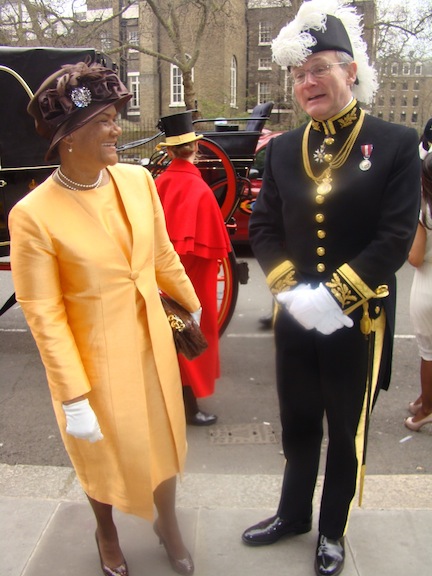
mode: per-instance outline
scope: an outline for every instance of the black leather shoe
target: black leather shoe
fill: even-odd
[[[207,413],[199,410],[194,414],[186,416],[187,425],[188,424],[196,426],[209,426],[215,424],[217,421],[217,415]]]
[[[315,566],[315,571],[318,576],[337,576],[343,571],[345,555],[344,546],[344,538],[336,539],[330,539],[321,534],[320,534],[316,551]]]
[[[273,321],[274,317],[273,312],[267,315],[259,317],[259,322],[261,326],[262,329],[267,329],[265,330],[271,329],[273,325]]]
[[[301,522],[296,522],[294,523],[283,519],[276,515],[275,515],[247,529],[242,535],[243,542],[252,546],[269,545],[275,543],[281,538],[286,536],[295,535],[306,533],[311,530],[311,519]]]

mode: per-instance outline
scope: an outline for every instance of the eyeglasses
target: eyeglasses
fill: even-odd
[[[299,69],[291,73],[293,80],[294,84],[303,84],[306,80],[307,74],[309,74],[314,78],[322,78],[329,75],[332,67],[337,65],[341,65],[348,64],[345,62],[335,62],[337,63],[325,64],[318,64],[313,66],[308,70],[303,70]]]

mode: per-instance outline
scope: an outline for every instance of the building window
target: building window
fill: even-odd
[[[170,106],[184,106],[184,90],[182,73],[178,66],[171,64],[170,77]]]
[[[234,55],[231,60],[230,77],[230,108],[237,108],[237,61]]]
[[[267,102],[271,100],[270,85],[270,83],[265,82],[261,82],[259,83],[258,84],[258,104],[266,103]]]
[[[407,105],[407,96],[405,95],[403,96],[402,97],[402,103],[401,101],[402,106],[406,107]]]
[[[408,82],[406,81],[405,80],[402,84],[402,90],[407,91],[408,89]]]
[[[394,121],[394,111],[390,111],[389,114],[389,121],[392,122]]]
[[[379,95],[378,98],[378,105],[380,106],[384,106],[384,97],[383,95]]]
[[[112,48],[112,42],[107,31],[103,29],[100,33],[100,43],[102,51],[106,51]]]
[[[395,96],[391,96],[390,99],[390,104],[391,106],[395,106],[396,102],[396,100]]]
[[[420,96],[417,95],[413,96],[413,105],[414,107],[418,107],[419,103],[419,97]]]
[[[410,65],[409,63],[405,63],[404,62],[402,71],[403,75],[409,75],[410,73]]]
[[[263,58],[259,58],[258,65],[258,69],[261,70],[271,70],[272,68],[272,62],[270,57],[265,57]]]
[[[130,72],[128,74],[129,90],[132,95],[129,105],[131,110],[135,110],[140,108],[140,91],[139,72]]]
[[[416,111],[415,110],[412,114],[412,123],[416,124],[418,121],[418,115]]]
[[[419,90],[420,88],[420,84],[418,80],[417,79],[414,83],[414,90]]]
[[[397,89],[396,88],[396,82],[392,81],[390,85],[390,89],[393,90]]]
[[[406,121],[406,112],[404,111],[402,111],[400,115],[400,121],[403,123],[407,122]]]
[[[259,45],[267,45],[271,43],[272,39],[272,27],[270,22],[264,21],[263,22],[259,22],[259,39],[258,41]]]
[[[414,71],[415,75],[421,75],[422,73],[422,65],[421,63],[417,63],[416,62]]]
[[[398,65],[397,63],[393,63],[391,66],[391,75],[398,75]]]
[[[382,119],[383,117],[383,113],[384,112],[380,111],[377,113],[377,117]]]
[[[130,44],[138,46],[139,44],[139,35],[138,30],[129,30],[128,33],[128,44]]]

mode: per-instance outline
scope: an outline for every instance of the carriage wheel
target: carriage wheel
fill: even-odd
[[[228,256],[220,261],[217,285],[218,322],[219,332],[219,337],[223,334],[229,323],[233,315],[238,297],[239,283],[236,258],[234,251],[231,251]]]
[[[223,149],[223,148],[211,140],[204,138],[199,141],[199,158],[197,166],[199,168],[204,179],[213,191],[215,195],[222,213],[225,222],[228,221],[236,209],[239,199],[237,192],[237,175],[234,167],[229,157]]]

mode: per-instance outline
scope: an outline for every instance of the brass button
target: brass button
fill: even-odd
[[[325,199],[326,198],[322,195],[318,194],[315,199],[316,203],[319,204],[323,204]]]
[[[318,247],[316,251],[317,255],[320,256],[324,256],[325,254],[325,248],[323,247]]]
[[[324,155],[324,161],[328,163],[330,163],[333,159],[333,155],[329,153],[328,153]]]
[[[320,229],[317,232],[317,234],[318,238],[323,239],[326,237],[326,232],[324,230]]]
[[[320,223],[324,222],[325,217],[324,216],[322,213],[317,213],[319,214],[316,214],[315,218],[316,222]]]
[[[323,263],[319,263],[317,266],[317,271],[321,273],[325,271],[325,265]]]

